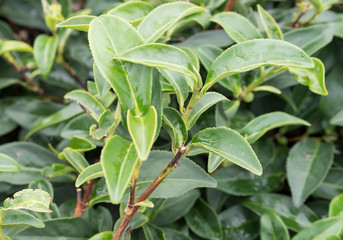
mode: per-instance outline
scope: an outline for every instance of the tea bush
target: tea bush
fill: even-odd
[[[271,239],[318,240],[340,239],[343,234],[343,169],[342,157],[343,95],[342,68],[343,4],[336,0],[284,1],[224,0],[164,1],[64,0],[1,0],[0,5],[0,95],[0,195],[3,205],[0,209],[0,239],[89,239],[93,240],[128,239],[212,239],[267,240]]]

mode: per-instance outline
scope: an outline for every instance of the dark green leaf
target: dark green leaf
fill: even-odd
[[[8,156],[4,154],[0,153],[0,171],[5,172],[20,172],[21,169],[20,166],[15,160]]]
[[[341,168],[331,168],[326,178],[323,183],[319,186],[313,194],[314,195],[318,197],[330,200],[336,196],[343,193],[343,169]]]
[[[102,177],[104,176],[104,172],[102,168],[101,163],[96,163],[94,164],[89,166],[84,169],[80,174],[76,180],[75,185],[77,187],[79,187],[84,183],[95,178]]]
[[[181,115],[173,108],[165,108],[163,111],[163,121],[164,127],[168,132],[171,137],[173,144],[173,146],[178,147],[182,147],[180,146],[184,145],[187,140],[188,136],[188,132],[185,124]]]
[[[89,166],[89,164],[82,154],[75,150],[71,148],[65,148],[63,151],[64,154],[67,160],[77,171],[81,173],[83,170]]]
[[[163,230],[160,228],[151,224],[145,224],[144,226],[143,224],[143,229],[146,239],[147,240],[166,240]]]
[[[6,232],[6,228],[14,227],[18,227],[18,225],[22,225],[31,226],[37,228],[44,228],[44,223],[40,220],[32,215],[24,211],[12,209],[9,209],[6,214],[3,223],[3,227],[5,232]]]
[[[261,240],[288,240],[290,239],[289,234],[287,228],[279,216],[271,212],[270,213],[266,213],[261,216],[260,224],[260,230]]]

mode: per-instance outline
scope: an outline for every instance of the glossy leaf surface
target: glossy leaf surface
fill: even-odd
[[[218,240],[223,238],[223,232],[222,234],[221,224],[216,213],[215,213],[214,209],[203,200],[199,199],[195,204],[193,208],[186,214],[185,219],[188,225],[194,233],[206,239]]]
[[[311,139],[306,139],[301,141],[294,145],[290,151],[287,161],[287,168],[288,182],[290,186],[292,194],[293,201],[295,206],[300,206],[304,203],[307,198],[324,180],[332,164],[333,160],[334,146],[329,143],[322,143],[319,141]]]
[[[219,93],[213,92],[208,92],[197,101],[194,105],[187,119],[186,118],[187,129],[191,129],[201,115],[203,113],[212,106],[219,102],[226,100],[228,100],[225,96]]]
[[[100,177],[103,177],[104,175],[104,171],[103,171],[101,163],[96,163],[87,167],[81,172],[76,180],[75,185],[77,187],[79,187],[90,180]]]
[[[90,23],[95,17],[96,16],[86,15],[79,15],[67,19],[64,21],[56,25],[56,27],[61,28],[68,28],[81,31],[88,32]]]
[[[218,128],[209,128],[201,131],[196,134],[193,138],[191,142],[192,145],[203,148],[220,156],[225,158],[238,165],[252,172],[257,175],[262,175],[262,168],[259,161],[256,156],[248,142],[237,132],[228,128],[220,127]]]
[[[247,139],[249,143],[254,143],[268,131],[272,129],[284,126],[291,125],[303,125],[307,126],[311,125],[307,122],[303,120],[283,112],[271,112],[273,113],[264,114],[256,118],[255,118],[246,125],[241,131],[241,135],[242,135]]]
[[[273,213],[266,213],[261,216],[260,224],[260,228],[261,240],[288,240],[290,239],[289,234],[287,228],[283,222],[280,217]]]
[[[253,39],[262,38],[262,36],[258,31],[256,28],[248,19],[241,15],[233,12],[227,12],[223,13],[220,13],[215,15],[211,20],[221,25],[226,32],[234,41],[238,43]]]
[[[20,166],[15,160],[8,156],[4,154],[0,153],[0,171],[7,172],[19,172],[21,170]]]
[[[127,117],[127,123],[129,132],[135,146],[137,153],[139,157],[143,161],[147,159],[151,148],[154,142],[157,129],[157,113],[155,107],[150,107],[149,112],[144,116],[135,117],[129,110]]]
[[[53,64],[55,57],[58,44],[58,36],[49,36],[42,34],[35,39],[33,48],[34,58],[40,70],[43,77],[43,78],[47,78],[49,74]]]
[[[138,30],[143,37],[146,43],[150,43],[155,42],[171,27],[178,21],[184,17],[198,12],[204,11],[204,9],[197,6],[193,4],[185,2],[173,2],[175,3],[170,3],[162,5],[156,8],[147,15],[138,27]]]
[[[113,203],[119,203],[126,189],[132,174],[137,161],[138,160],[138,156],[133,143],[126,140],[118,135],[115,135],[108,140],[105,146],[102,151],[101,156],[101,164],[104,174],[110,198]]]
[[[64,154],[67,160],[77,171],[81,173],[83,170],[89,166],[89,164],[82,154],[75,150],[71,148],[65,148],[63,151]]]
[[[252,40],[240,43],[233,46],[224,51],[213,63],[206,77],[206,82],[202,91],[206,91],[216,82],[221,79],[234,74],[251,70],[261,66],[269,65],[282,66],[293,66],[297,67],[310,68],[314,66],[313,62],[304,51],[294,45],[288,43],[283,41],[277,40],[258,39],[256,40]]]

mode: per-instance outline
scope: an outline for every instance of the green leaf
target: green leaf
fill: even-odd
[[[155,107],[151,106],[148,113],[144,116],[135,117],[130,111],[128,111],[127,120],[128,129],[138,154],[139,158],[143,161],[147,159],[151,148],[154,142],[157,129],[157,113]]]
[[[21,169],[19,164],[12,158],[4,154],[0,153],[0,171],[7,172],[20,172]]]
[[[104,175],[104,171],[103,171],[101,163],[96,163],[87,167],[81,172],[76,180],[75,185],[76,187],[80,187],[83,184],[91,180],[96,178],[103,177]]]
[[[64,96],[65,98],[73,101],[79,104],[84,108],[86,112],[92,116],[96,121],[99,121],[99,119],[103,112],[106,110],[102,104],[92,95],[86,91],[84,90],[75,90],[68,93]]]
[[[209,152],[208,159],[207,171],[210,173],[213,173],[220,165],[222,163],[225,161],[225,158],[222,157],[213,153],[214,152]]]
[[[148,200],[145,200],[134,204],[134,206],[138,206],[152,208],[154,207],[154,203]]]
[[[203,148],[220,156],[225,158],[234,163],[252,172],[257,175],[262,175],[262,169],[261,165],[254,152],[249,144],[240,134],[233,130],[228,128],[222,127],[216,128],[208,128],[197,133],[192,139],[191,144],[197,147]]]
[[[209,45],[207,44],[213,45],[217,47],[226,47],[233,44],[234,42],[227,34],[224,30],[209,30],[205,31],[201,31],[196,33],[192,35],[184,41],[181,42],[176,44],[175,45],[179,47],[184,46],[192,48],[200,47],[203,45]]]
[[[116,204],[120,202],[131,178],[134,168],[138,160],[138,156],[133,143],[126,140],[118,135],[115,135],[108,140],[105,146],[102,151],[101,156],[101,162],[102,168],[104,172],[106,183],[110,197],[111,201]]]
[[[21,168],[21,172],[0,172],[0,181],[8,183],[15,185],[23,185],[28,184],[33,181],[45,178],[41,174],[41,169],[45,167],[45,166],[49,166],[55,163],[59,163],[60,161],[56,156],[49,151],[42,147],[36,144],[27,142],[14,142],[6,144],[0,146],[0,152],[15,160],[19,164]]]
[[[176,2],[172,3],[169,3],[161,5],[150,12],[139,25],[138,28],[139,33],[142,35],[146,43],[151,43],[155,42],[169,29],[176,23],[183,18],[192,14],[201,12],[206,10],[202,8],[190,3],[184,2]]]
[[[202,90],[204,93],[214,84],[221,79],[237,73],[244,72],[266,65],[285,66],[293,66],[297,67],[310,68],[314,66],[313,62],[304,51],[294,45],[280,40],[262,39],[257,39],[240,43],[233,46],[224,51],[213,63],[207,75],[206,82]]]
[[[221,12],[223,13],[216,14],[212,19],[212,20],[222,26],[223,28],[226,32],[234,41],[238,43],[254,39],[262,38],[262,36],[258,31],[256,28],[248,19],[241,15],[233,12]]]
[[[317,188],[313,194],[314,196],[318,196],[318,197],[330,200],[338,195],[342,194],[343,192],[343,186],[342,188],[343,182],[343,168],[334,168],[332,167],[327,175],[327,176],[323,183]]]
[[[201,237],[206,239],[217,240],[223,239],[223,233],[221,228],[221,224],[216,213],[213,208],[209,205],[203,200],[199,199],[195,204],[191,210],[185,215],[185,219],[187,224],[194,233]]]
[[[74,136],[70,139],[69,146],[70,148],[75,150],[79,152],[83,152],[92,150],[96,148],[96,146],[90,141],[88,139],[76,136]]]
[[[73,168],[64,164],[53,164],[52,166],[48,166],[42,169],[41,174],[42,172],[42,175],[48,178],[54,178],[66,175],[69,173],[73,172],[74,170]]]
[[[183,232],[176,230],[168,228],[163,228],[163,231],[167,240],[171,239],[180,240],[192,240],[192,239],[184,234],[183,233]]]
[[[31,190],[33,189],[24,189],[24,190],[17,192],[13,195],[13,198],[6,198],[3,204],[3,207],[7,209],[25,209],[37,212],[51,212],[50,208],[49,207],[51,200],[49,194],[43,190],[37,189]]]
[[[163,111],[163,125],[171,137],[173,145],[173,146],[178,147],[182,147],[180,146],[184,145],[188,138],[188,132],[185,124],[181,115],[173,108],[165,108]]]
[[[153,8],[149,3],[140,1],[129,1],[131,2],[127,2],[120,4],[114,8],[110,10],[107,14],[108,14],[120,17],[133,24],[135,24],[143,19]]]
[[[224,235],[224,239],[233,240],[238,240],[236,239],[245,240],[249,240],[256,239],[259,234],[259,220],[255,214],[239,205],[235,205],[231,207],[220,213],[219,218],[221,222],[223,229]]]
[[[295,206],[301,206],[305,201],[316,189],[324,180],[333,162],[334,146],[330,143],[322,143],[319,141],[311,139],[305,139],[295,144],[290,151],[287,161],[287,177],[290,187],[293,201]]]
[[[338,235],[333,235],[329,234],[331,235],[319,235],[319,236],[314,238],[314,240],[341,240],[341,237]]]
[[[31,226],[37,228],[44,228],[45,224],[39,219],[34,216],[33,215],[21,210],[11,209],[9,209],[6,214],[3,224],[4,231],[6,232],[6,228],[13,227],[18,227],[18,225],[22,225]]]
[[[68,162],[80,173],[86,168],[90,165],[89,164],[82,154],[79,152],[69,147],[63,150],[63,152]]]
[[[330,124],[339,126],[343,126],[343,110],[340,111],[335,115],[331,118],[330,123]]]
[[[317,221],[307,228],[301,231],[296,235],[291,239],[293,240],[311,240],[315,238],[315,237],[329,235],[341,235],[343,230],[343,217],[330,217],[332,218],[322,219]]]
[[[71,240],[88,240],[94,234],[94,230],[88,221],[82,218],[61,218],[57,219],[54,219],[43,222],[45,223],[45,228],[40,229],[32,228],[28,228],[21,232],[15,238],[19,240],[36,239],[43,239],[56,240],[60,239]]]
[[[25,83],[22,81],[18,79],[12,78],[0,78],[0,90],[8,87],[12,85],[17,84],[24,86],[25,86]]]
[[[27,139],[34,134],[39,131],[43,129],[61,122],[65,121],[78,115],[83,112],[82,111],[82,110],[78,105],[74,104],[70,104],[53,114],[46,117],[44,117],[37,122],[31,127],[30,131],[26,134],[25,139]]]
[[[267,35],[270,39],[274,39],[283,40],[283,36],[282,32],[280,28],[273,17],[259,5],[257,6],[259,15],[262,23]]]
[[[101,116],[100,116],[98,125],[95,124],[90,127],[90,135],[95,139],[99,140],[107,136],[110,131],[112,132],[119,123],[120,119],[115,121],[113,114],[110,110],[105,110]]]
[[[113,232],[111,231],[105,231],[107,232],[102,232],[95,235],[88,240],[112,240],[112,238]]]
[[[118,55],[127,50],[143,44],[144,42],[138,32],[127,22],[121,18],[110,15],[103,15],[92,20],[88,34],[90,47],[95,62],[101,74],[111,85],[118,97],[125,112],[128,110],[134,111],[135,115],[143,114],[149,109],[151,101],[151,88],[152,70],[143,66],[129,63],[123,63],[119,61],[113,61],[113,58]],[[123,32],[125,32],[125,37],[117,37],[119,36],[123,36]]]
[[[283,112],[274,112],[270,113],[264,114],[250,121],[241,131],[241,135],[243,135],[248,141],[251,144],[255,142],[261,137],[268,131],[272,129],[284,126],[291,125],[300,125],[311,126],[308,122],[288,114]]]
[[[222,49],[213,45],[201,45],[201,46],[194,48],[194,51],[197,55],[202,64],[205,68],[208,71],[215,60],[223,51]]]
[[[263,86],[259,86],[253,89],[255,90],[252,91],[256,92],[261,91],[265,91],[277,94],[281,94],[281,91],[279,89],[269,85],[261,85]]]
[[[132,48],[126,51],[118,56],[114,57],[115,60],[120,60],[144,65],[150,67],[162,68],[180,73],[185,75],[193,79],[195,83],[197,82],[196,71],[190,59],[186,53],[180,49],[169,45],[155,43],[149,44],[144,44],[140,46]]]
[[[50,195],[51,201],[52,202],[53,202],[54,194],[54,190],[52,185],[50,181],[46,179],[39,179],[41,180],[37,180],[30,183],[28,187],[30,189],[40,189],[46,192]]]
[[[0,43],[0,55],[4,54],[5,53],[14,51],[19,52],[28,52],[32,53],[33,51],[32,47],[26,43],[21,41],[13,40],[1,40]]]
[[[252,197],[247,201],[242,204],[259,215],[262,215],[267,212],[272,212],[281,217],[282,220],[288,228],[294,231],[299,231],[309,226],[313,222],[317,220],[318,218],[314,212],[309,208],[305,204],[298,208],[293,205],[292,200],[290,197],[284,195],[268,193],[261,193],[263,194],[258,194]]]
[[[290,239],[289,234],[287,228],[279,216],[271,212],[270,213],[266,213],[261,216],[260,225],[261,223],[260,230],[261,240],[288,240]]]
[[[100,96],[103,97],[107,94],[111,87],[109,83],[101,74],[98,67],[97,67],[95,63],[94,62],[93,67],[94,78],[97,90]]]
[[[329,217],[339,216],[343,216],[343,194],[336,196],[335,198],[331,200],[329,208]]]
[[[324,24],[323,25],[319,24],[320,25],[315,25],[308,27],[304,27],[295,29],[288,32],[284,35],[284,40],[294,44],[303,49],[308,55],[312,55],[319,50],[331,42],[333,37],[333,29]]]
[[[263,192],[270,192],[279,188],[282,186],[284,175],[282,172],[269,173],[265,173],[261,176],[256,176],[249,172],[242,169],[235,165],[229,165],[231,166],[221,168],[212,175],[217,182],[217,189],[232,195],[245,196],[257,194]]]
[[[228,100],[225,96],[219,93],[213,92],[209,92],[205,94],[195,103],[187,119],[186,120],[187,129],[191,129],[201,115],[203,113],[212,106],[221,101]]]
[[[319,59],[315,58],[311,58],[313,61],[315,65],[313,68],[307,68],[289,67],[288,69],[294,76],[298,82],[306,86],[309,86],[310,90],[315,93],[322,95],[327,95],[328,93],[325,86],[325,68],[323,64]]]
[[[143,227],[143,229],[146,240],[166,240],[163,230],[160,228],[151,224],[144,224]]]
[[[56,27],[61,28],[68,28],[81,31],[88,32],[89,28],[89,25],[91,22],[95,17],[96,16],[86,15],[79,15],[67,19],[64,21],[63,21],[56,25]]]
[[[190,211],[196,201],[200,196],[200,194],[198,190],[192,190],[179,197],[175,198],[171,198],[167,199],[162,209],[158,212],[157,216],[153,219],[152,223],[156,224],[160,226],[166,225],[174,222],[180,219],[181,218]]]
[[[52,67],[55,57],[57,48],[58,46],[58,36],[49,36],[42,34],[41,34],[35,39],[33,47],[34,58],[43,77],[45,80],[48,76]]]
[[[319,13],[322,6],[322,0],[310,0],[310,1],[314,7],[316,12],[318,12]]]

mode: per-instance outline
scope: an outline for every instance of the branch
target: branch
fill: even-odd
[[[87,87],[86,86],[77,75],[75,72],[75,70],[70,67],[67,62],[63,61],[62,64],[62,65],[64,68],[74,79],[84,90],[87,90]]]
[[[76,208],[74,213],[74,217],[81,217],[82,214],[84,210],[85,205],[88,203],[89,199],[90,198],[93,185],[96,179],[91,179],[87,184],[85,192],[82,201],[81,198],[81,190],[79,187],[77,190],[77,203]]]
[[[182,155],[186,153],[187,147],[183,146],[181,146],[179,150],[168,164],[162,171],[159,175],[149,186],[143,193],[136,202],[136,203],[144,201],[148,198],[151,194],[168,175],[171,172],[177,167],[182,156]],[[140,207],[141,206],[134,206],[130,215],[125,215],[121,222],[112,239],[113,240],[120,240],[121,237],[134,215]]]
[[[311,5],[311,2],[307,2],[309,3],[303,8],[298,16],[292,24],[291,26],[295,28],[299,27],[299,24],[298,23],[301,18],[308,10]]]

